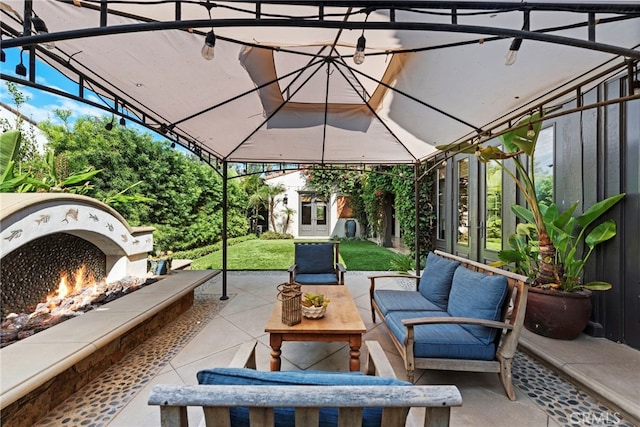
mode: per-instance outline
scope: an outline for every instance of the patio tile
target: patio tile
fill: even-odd
[[[193,339],[173,358],[171,362],[174,367],[179,367],[210,356],[222,351],[236,346],[252,338],[252,337],[234,325],[223,317],[216,317],[209,322],[200,332],[197,336]]]
[[[240,344],[249,340],[257,340],[256,355],[259,370],[269,371],[270,351],[268,334],[263,331],[275,300],[274,283],[285,275],[240,272],[236,274],[229,272],[229,286],[234,292],[219,313],[210,315],[208,323],[202,325],[190,340],[173,349],[176,354],[165,364],[154,371],[153,377],[138,386],[137,394],[113,415],[108,427],[159,426],[159,408],[146,405],[146,400],[153,385],[158,383],[195,384],[198,370],[228,365]],[[462,391],[463,407],[452,409],[451,425],[455,427],[477,426],[523,426],[540,427],[569,425],[574,405],[585,403],[593,415],[603,408],[586,394],[576,393],[575,388],[536,363],[529,357],[519,353],[514,368],[517,401],[511,401],[505,396],[497,374],[443,371],[416,371],[419,384],[455,384]],[[344,343],[284,342],[282,349],[282,370],[305,370],[348,371],[349,347]],[[364,274],[354,275],[347,283],[353,294],[357,294],[358,308],[367,328],[362,340],[376,340],[380,342],[398,378],[406,379],[403,362],[393,344],[386,329],[380,321],[374,324],[371,320],[368,304],[368,281]],[[598,365],[581,364],[580,368],[594,377],[610,375],[631,376],[635,374],[634,365],[619,364],[616,371],[598,372]],[[220,279],[205,284],[197,291],[218,299],[220,291]],[[412,409],[407,426],[418,426],[422,421],[423,411]],[[197,426],[202,418],[201,408],[192,408],[188,411],[190,424]],[[363,345],[361,357],[362,370],[365,366],[366,349]],[[135,365],[124,369],[140,370],[142,366]],[[623,421],[619,425],[627,427],[632,425]],[[630,385],[629,392],[634,393],[636,389]],[[154,363],[150,360],[134,363]],[[51,423],[42,426],[63,425]],[[577,400],[568,404],[575,395]]]

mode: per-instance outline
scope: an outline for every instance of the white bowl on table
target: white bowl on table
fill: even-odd
[[[308,307],[303,305],[301,306],[302,314],[305,318],[312,319],[317,319],[322,318],[325,314],[326,310],[326,306],[317,307],[315,306],[310,306]]]

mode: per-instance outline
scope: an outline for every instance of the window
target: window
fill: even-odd
[[[468,203],[469,169],[469,159],[463,159],[458,162],[458,192],[457,209],[458,215],[457,240],[458,244],[469,245],[469,207]]]
[[[503,194],[502,183],[502,167],[494,161],[486,163],[485,181],[486,185],[485,214],[485,227],[486,233],[485,244],[485,248],[491,250],[498,251],[502,249],[502,198]]]
[[[436,211],[437,219],[437,238],[441,240],[445,239],[446,224],[445,209],[445,178],[446,170],[445,165],[437,169],[438,178],[436,183],[437,187],[437,213]]]
[[[553,203],[554,195],[554,145],[555,135],[554,126],[541,129],[534,154],[535,162],[535,179],[536,195],[539,202],[548,206]]]
[[[315,200],[316,206],[316,223],[319,225],[327,225],[327,215],[326,217],[327,208],[326,197],[318,195]]]

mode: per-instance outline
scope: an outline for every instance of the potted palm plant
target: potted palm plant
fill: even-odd
[[[541,124],[540,115],[536,113],[518,123],[515,128],[499,137],[504,146],[479,146],[468,143],[457,144],[438,148],[446,150],[454,149],[460,152],[474,152],[481,162],[496,161],[503,171],[514,181],[527,203],[527,208],[515,204],[511,209],[522,222],[518,226],[515,234],[508,238],[510,248],[499,252],[500,261],[494,265],[514,265],[517,271],[534,279],[534,283],[529,292],[525,321],[525,328],[541,335],[561,339],[574,339],[583,331],[588,322],[591,311],[591,291],[611,289],[611,284],[601,281],[584,283],[582,275],[586,263],[596,246],[616,236],[616,223],[611,218],[590,229],[602,215],[623,198],[625,194],[619,194],[600,201],[588,208],[581,215],[574,216],[578,202],[562,213],[555,204],[547,205],[538,201],[535,188],[534,155]],[[511,159],[516,171],[507,168],[503,161]]]

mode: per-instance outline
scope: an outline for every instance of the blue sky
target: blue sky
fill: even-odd
[[[21,112],[27,116],[38,122],[46,120],[55,120],[53,109],[57,108],[71,110],[74,119],[84,115],[104,116],[108,115],[106,112],[72,100],[54,95],[25,86],[19,86],[20,91],[28,98],[27,103],[21,107]],[[36,82],[40,84],[53,87],[77,94],[77,85],[46,64],[38,61],[36,66],[37,72]],[[6,49],[6,62],[1,63],[3,73],[15,76],[15,67],[20,61],[20,49]],[[0,100],[14,108],[12,96],[7,91],[4,81],[0,93]],[[24,52],[23,63],[28,67],[28,53]],[[96,96],[91,93],[92,101],[100,102]]]
[[[74,100],[52,94],[29,87],[18,85],[19,89],[27,97],[27,102],[21,106],[20,112],[38,123],[43,121],[60,122],[53,113],[54,109],[66,109],[72,112],[70,119],[72,122],[83,116],[94,116],[99,117],[104,116],[111,117],[111,114],[105,111]],[[43,62],[38,61],[36,67],[37,72],[36,83],[55,88],[74,94],[78,93],[77,84]],[[15,76],[15,66],[20,63],[20,48],[4,49],[6,56],[6,61],[0,64],[2,73]],[[8,93],[6,85],[3,80],[0,90],[0,101],[15,108],[12,96]],[[95,94],[85,90],[85,97],[97,103],[109,106]],[[152,134],[154,139],[163,140],[164,138],[159,135],[139,126],[133,125],[138,131]],[[13,121],[14,115],[0,107],[0,116]],[[23,64],[28,67],[28,53],[24,52]],[[118,119],[114,120],[117,124]]]

